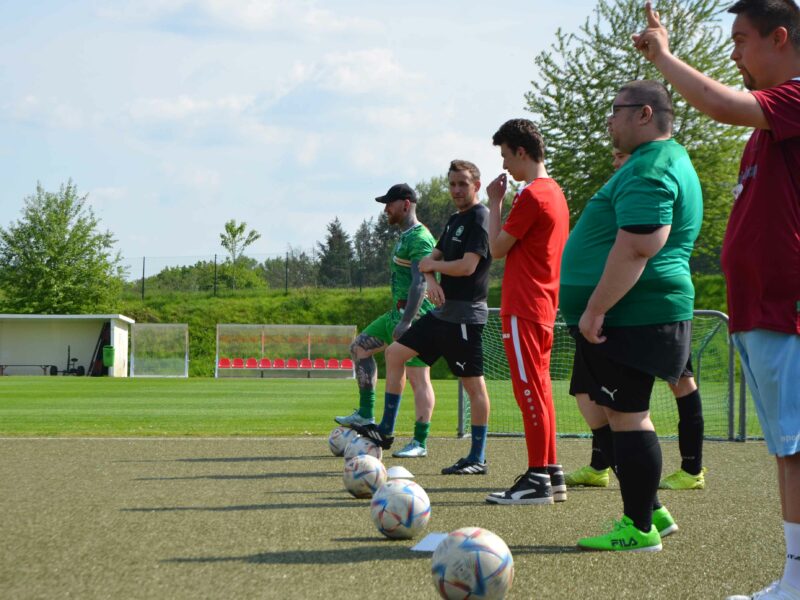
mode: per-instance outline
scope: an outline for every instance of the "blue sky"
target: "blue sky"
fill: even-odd
[[[373,200],[395,182],[416,183],[444,173],[451,158],[472,159],[482,170],[485,185],[500,171],[499,153],[491,144],[491,135],[505,119],[526,116],[523,97],[536,73],[533,57],[553,42],[556,29],[575,30],[592,11],[595,0],[544,1],[540,0],[371,2],[348,0],[175,0],[23,2],[0,0],[0,178],[0,227],[19,218],[24,197],[33,193],[38,180],[50,191],[72,177],[104,225],[115,234],[119,251],[127,258],[195,256],[223,253],[218,237],[226,220],[245,221],[263,235],[249,250],[249,254],[279,254],[290,245],[307,248],[325,236],[325,225],[337,215],[349,232],[381,209]]]

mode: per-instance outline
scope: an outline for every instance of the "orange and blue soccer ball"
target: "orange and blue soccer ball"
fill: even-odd
[[[348,444],[359,436],[354,430],[348,427],[338,426],[332,430],[328,439],[329,448],[334,456],[343,456],[345,450]]]
[[[358,455],[345,461],[343,480],[345,487],[350,494],[357,498],[371,498],[376,491],[386,482],[387,474],[385,467],[381,461],[371,455]]]
[[[405,479],[391,479],[382,486],[373,496],[371,504],[371,513],[373,521],[380,532],[387,537],[397,539],[411,539],[424,530],[428,523],[431,511],[430,501],[425,491],[420,485],[413,481]]]
[[[485,529],[474,527],[468,527],[453,531],[437,546],[432,558],[432,575],[434,584],[441,597],[447,600],[501,600],[511,588],[514,574],[513,558],[505,542],[497,535]]]
[[[382,448],[369,439],[364,437],[356,437],[345,447],[344,456],[346,459],[361,455],[368,455],[373,456],[379,460],[382,460]]]

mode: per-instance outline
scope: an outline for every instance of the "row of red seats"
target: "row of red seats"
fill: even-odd
[[[353,369],[353,363],[351,359],[347,358],[340,360],[333,358],[327,360],[320,358],[312,360],[307,358],[301,359],[297,359],[293,358],[285,360],[279,358],[272,360],[268,358],[263,358],[259,360],[252,358],[242,359],[244,358],[219,358],[218,368],[225,369],[343,369]]]

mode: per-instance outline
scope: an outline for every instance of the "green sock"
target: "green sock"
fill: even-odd
[[[414,438],[422,447],[426,447],[426,441],[429,433],[430,427],[430,423],[415,422],[414,433]]]
[[[361,417],[368,419],[374,418],[375,393],[374,389],[361,389],[359,392],[360,400],[359,413]]]

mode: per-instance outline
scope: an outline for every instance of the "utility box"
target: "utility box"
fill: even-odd
[[[110,368],[114,366],[115,352],[115,346],[107,345],[103,347],[102,359],[104,367]]]

